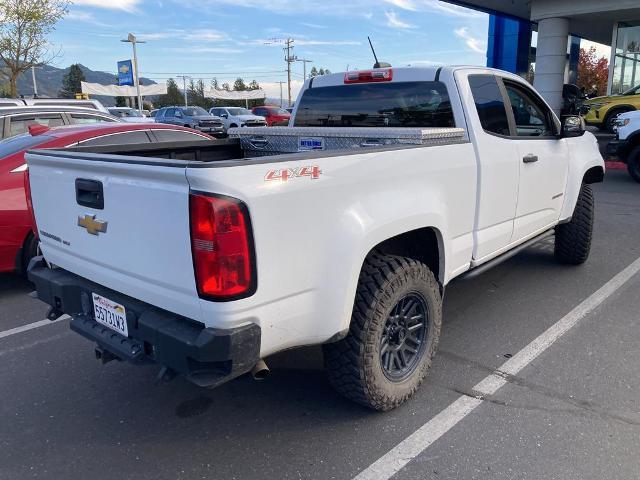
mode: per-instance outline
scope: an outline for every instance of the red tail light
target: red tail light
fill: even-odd
[[[249,296],[255,292],[256,284],[255,266],[250,221],[246,206],[238,200],[229,197],[198,194],[190,194],[191,243],[196,283],[200,297],[216,300],[232,300]]]
[[[24,173],[24,189],[26,198],[26,202],[29,213],[31,223],[31,227],[34,235],[39,240],[39,235],[34,212],[32,201],[30,184],[29,169],[27,168]]]
[[[377,69],[374,70],[346,72],[344,78],[344,84],[363,83],[370,83],[392,81],[393,77],[393,69]]]

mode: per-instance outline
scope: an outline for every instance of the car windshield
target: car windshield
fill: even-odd
[[[227,108],[228,113],[233,116],[246,115],[252,115],[252,112],[245,108]]]
[[[115,116],[122,118],[125,117],[140,117],[144,116],[141,113],[136,110],[132,109],[110,109],[109,112]]]
[[[640,84],[627,90],[623,92],[623,95],[633,95],[640,94]]]
[[[208,116],[210,115],[207,111],[200,107],[191,107],[187,108],[183,108],[182,110],[185,116]]]
[[[4,158],[14,154],[20,151],[29,149],[39,145],[53,138],[52,136],[44,135],[31,136],[28,132],[11,138],[0,141],[0,158]]]

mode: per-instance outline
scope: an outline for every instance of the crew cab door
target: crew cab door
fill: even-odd
[[[563,203],[563,197],[566,185],[568,172],[568,148],[566,142],[558,137],[559,124],[551,110],[535,91],[522,82],[504,78],[502,80],[509,105],[508,114],[512,123],[511,128],[512,133],[510,141],[517,146],[519,166],[518,197],[512,242],[523,240],[550,227],[558,220]]]

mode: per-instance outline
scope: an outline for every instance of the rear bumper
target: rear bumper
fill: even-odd
[[[232,329],[222,329],[208,328],[197,322],[137,300],[92,282],[62,269],[49,269],[41,257],[37,257],[29,264],[28,277],[36,286],[38,298],[60,312],[71,316],[71,329],[97,344],[102,351],[107,351],[118,359],[138,363],[156,363],[186,377],[199,386],[215,386],[249,371],[259,360],[261,330],[258,325],[252,324]],[[93,314],[92,291],[126,307],[129,337],[125,337],[96,322]]]

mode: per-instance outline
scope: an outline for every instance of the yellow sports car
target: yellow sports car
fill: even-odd
[[[603,96],[585,100],[580,110],[580,112],[587,124],[595,126],[603,130],[607,130],[613,134],[615,119],[622,113],[635,110],[640,110],[640,84],[618,95]]]

